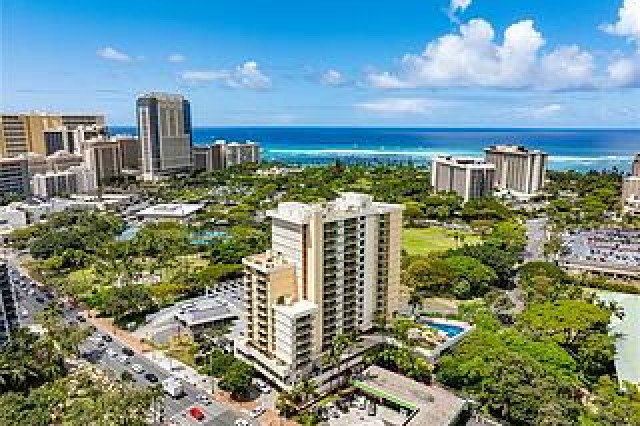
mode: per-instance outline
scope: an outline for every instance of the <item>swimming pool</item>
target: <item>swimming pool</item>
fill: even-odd
[[[465,330],[463,327],[455,325],[442,323],[428,319],[423,319],[418,321],[418,322],[438,330],[443,332],[450,338],[454,337],[464,332]]]

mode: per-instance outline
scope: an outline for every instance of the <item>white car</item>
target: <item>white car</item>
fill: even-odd
[[[236,419],[234,423],[234,426],[250,426],[250,424],[247,420],[243,419]]]
[[[256,407],[249,412],[249,415],[253,418],[257,418],[259,417],[266,411],[264,407],[260,406]]]
[[[28,317],[29,313],[30,312],[26,309],[23,309],[21,312],[22,317]]]
[[[106,352],[108,356],[112,358],[116,358],[118,355],[118,354],[114,349],[110,348],[109,347]]]
[[[124,364],[128,364],[130,362],[129,357],[123,354],[124,355],[119,355],[117,358],[117,360]]]
[[[132,370],[137,373],[140,374],[144,372],[144,370],[142,366],[138,364],[132,364],[131,367]]]

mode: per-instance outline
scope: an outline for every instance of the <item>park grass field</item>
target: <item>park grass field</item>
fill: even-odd
[[[433,252],[446,250],[467,244],[475,244],[480,241],[480,237],[464,231],[450,230],[442,228],[431,227],[429,228],[407,228],[403,230],[403,247],[409,255],[424,255]],[[459,241],[456,241],[455,235],[462,237]]]

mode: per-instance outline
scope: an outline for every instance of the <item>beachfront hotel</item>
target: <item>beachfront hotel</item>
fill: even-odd
[[[400,264],[403,205],[374,202],[371,196],[346,192],[334,201],[323,204],[308,204],[293,202],[280,203],[276,209],[267,213],[272,219],[272,247],[270,251],[243,259],[245,270],[245,303],[248,335],[236,343],[236,354],[251,363],[281,387],[288,387],[301,377],[308,376],[322,354],[328,350],[335,336],[352,332],[371,330],[379,317],[392,318],[402,308],[404,295],[400,281]]]
[[[228,142],[224,140],[217,140],[214,144],[197,146],[193,146],[193,165],[195,170],[203,170],[207,171],[218,170],[222,170],[237,165],[247,163],[261,163],[260,145],[253,141],[239,142]]]
[[[466,202],[472,199],[485,197],[491,195],[494,187],[495,177],[495,165],[481,160],[469,158],[458,158],[450,156],[441,156],[433,159],[431,170],[431,174],[432,186],[436,192],[455,192]]]
[[[495,179],[494,183],[499,190],[511,191],[516,194],[529,195],[534,195],[543,187],[546,175],[548,156],[546,153],[536,150],[529,150],[523,146],[513,145],[493,145],[485,149],[485,162],[495,165]]]
[[[154,92],[138,97],[136,105],[138,133],[141,146],[141,158],[142,176],[144,180],[155,180],[164,176],[190,172],[192,165],[192,131],[190,106],[189,101],[180,95]]]

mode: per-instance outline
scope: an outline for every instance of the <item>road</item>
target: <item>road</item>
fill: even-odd
[[[526,228],[527,244],[525,254],[525,261],[535,261],[544,259],[544,245],[546,241],[546,234],[547,218],[537,218],[526,221]]]
[[[137,353],[130,357],[124,362],[122,349],[126,346],[115,335],[108,333],[111,339],[104,338],[105,331],[96,332],[79,347],[83,357],[101,368],[111,376],[119,379],[124,371],[129,372],[133,378],[134,383],[139,386],[146,387],[155,384],[144,377],[146,373],[151,373],[157,377],[159,383],[171,375],[168,371],[159,367],[150,360]],[[248,416],[235,412],[228,407],[212,399],[189,383],[183,382],[185,394],[177,399],[166,395],[162,400],[163,421],[155,424],[188,424],[227,426],[234,426],[237,419],[245,419],[252,425],[258,425],[256,421],[250,420]],[[37,315],[49,304],[57,300],[55,294],[46,291],[29,278],[25,277],[16,282],[16,293],[21,325],[27,327],[35,324]],[[64,319],[66,323],[76,323],[86,321],[78,310],[62,301],[64,308]],[[198,422],[189,418],[188,409],[194,406],[200,407],[205,414],[205,421]],[[136,373],[130,367],[136,363],[143,369],[143,373]],[[112,350],[118,357],[108,355]],[[15,268],[15,264],[10,260],[9,264]]]

